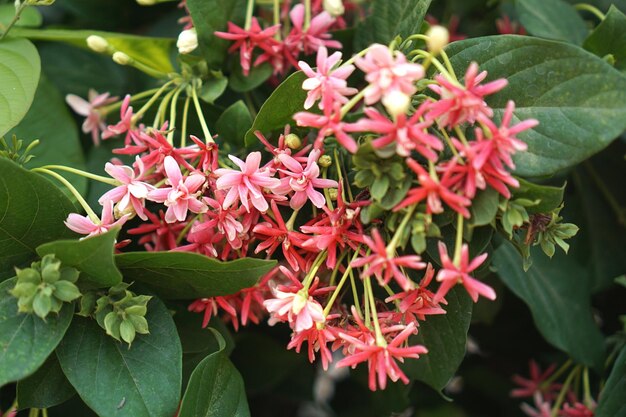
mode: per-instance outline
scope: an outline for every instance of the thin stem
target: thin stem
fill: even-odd
[[[461,214],[457,214],[457,226],[455,243],[454,264],[458,266],[461,259],[462,248],[463,242],[463,230],[464,218]]]
[[[454,69],[448,56],[444,49],[440,50],[440,54],[443,59],[447,69],[448,69],[449,73],[454,77],[454,79],[458,81],[458,79],[455,73]]]
[[[171,102],[172,96],[175,94],[176,90],[172,90],[167,93],[159,105],[153,124],[153,128],[157,129],[162,126],[165,121],[165,115],[168,106]]]
[[[195,222],[195,221],[199,219],[201,215],[199,214],[189,221],[181,231],[176,240],[176,244],[177,246],[181,243],[183,239],[187,234]]]
[[[147,65],[141,62],[131,58],[130,62],[127,64],[133,67],[156,79],[167,78],[168,74]]]
[[[345,105],[341,107],[341,118],[343,119],[348,112],[364,97],[365,93],[365,92],[368,87],[366,87],[353,97]]]
[[[136,95],[131,95],[130,100],[131,104],[134,101],[148,97],[159,91],[160,88],[156,88],[148,90],[135,94]],[[112,111],[116,110],[120,108],[124,100],[120,100],[107,106],[102,107],[98,109],[101,114],[107,114]]]
[[[48,417],[48,415],[47,408],[44,408],[40,411],[42,411],[42,417]]]
[[[208,145],[208,143],[214,143],[214,141],[208,127],[200,105],[196,91],[196,89],[192,87],[192,96],[194,104],[203,132],[205,136],[205,141]]]
[[[445,139],[447,145],[452,152],[454,156],[459,156],[458,152],[455,147],[450,137],[446,131],[444,130],[446,129],[440,129],[439,131],[442,133]]]
[[[137,121],[158,99],[160,96],[174,81],[173,80],[166,83],[158,89],[154,95],[143,105],[141,109],[134,114],[132,120],[133,123]]]
[[[430,61],[437,69],[440,73],[453,82],[459,83],[455,75],[451,74],[444,66],[440,61],[429,52],[422,50],[414,50],[409,53],[409,56],[415,55],[415,58],[411,61],[415,62],[419,58],[423,58],[430,59]]]
[[[299,212],[299,209],[295,209],[297,210],[294,210],[289,219],[285,225],[288,231],[293,231],[294,224]]]
[[[393,257],[395,253],[398,244],[401,237],[404,233],[407,225],[415,209],[416,205],[412,205],[406,213],[400,224],[397,228],[392,239],[389,243],[386,248],[388,257]]]
[[[170,123],[169,127],[170,131],[167,136],[168,143],[173,144],[174,134],[176,125],[177,107],[178,99],[183,89],[180,87],[176,89],[172,99],[172,103],[170,107]]]
[[[306,0],[304,1],[305,9],[305,19],[303,29],[305,31],[309,28],[311,20],[311,0]]]
[[[574,4],[574,8],[578,10],[587,11],[598,17],[600,21],[603,21],[606,17],[607,16],[603,13],[597,8],[592,5],[584,3]]]
[[[303,289],[308,290],[312,282],[320,267],[325,260],[328,254],[329,253],[325,250],[319,254],[314,262],[303,283]]]
[[[455,133],[456,133],[458,137],[465,146],[468,146],[468,142],[466,138],[465,134],[457,125],[455,128]]]
[[[57,173],[44,168],[34,168],[30,171],[44,173],[51,176],[55,178],[64,185],[68,188],[68,189],[74,196],[85,211],[89,217],[94,223],[99,224],[100,220],[99,218],[82,196],[75,188],[72,184],[63,177]]]
[[[188,117],[188,115],[191,98],[191,97],[187,96],[184,103],[183,112],[182,122],[181,133],[181,147],[185,147],[186,143]]]
[[[244,28],[247,32],[251,27],[253,13],[255,1],[253,0],[247,0],[246,17],[245,24]]]
[[[584,392],[583,397],[584,404],[590,409],[594,408],[593,407],[593,401],[591,393],[589,377],[589,370],[586,366],[583,371],[583,388]]]
[[[349,274],[350,276],[351,285],[353,296],[354,305],[357,311],[361,318],[363,318],[363,312],[361,308],[360,300],[359,299],[354,276],[352,269]]]
[[[560,378],[560,377],[569,367],[573,362],[571,359],[568,359],[556,372],[542,383],[542,387],[547,387]]]
[[[57,165],[47,165],[38,168],[49,169],[55,169],[65,171],[91,179],[114,186],[118,186],[122,184],[114,179],[94,174],[77,169],[65,166]]]
[[[580,366],[576,366],[568,376],[563,385],[555,402],[551,412],[551,417],[558,417],[558,412],[562,405],[566,395],[572,382],[574,378],[580,371]]]
[[[352,257],[343,275],[332,294],[324,310],[324,316],[327,316],[329,313],[341,290],[352,270],[351,262],[355,260],[358,255],[360,250],[360,246],[359,246]]]
[[[365,55],[371,48],[371,47],[372,46],[368,47],[358,53],[354,55],[349,59],[341,64],[340,67],[342,67],[353,64],[356,60],[357,59]]]
[[[273,0],[273,23],[276,27],[276,25],[280,25],[280,0]],[[279,40],[280,42],[281,38],[281,34],[280,30],[278,30],[275,35],[275,39]]]
[[[376,308],[375,304],[375,300],[371,283],[371,279],[368,275],[368,277],[364,278],[364,284],[366,288],[366,295],[369,299],[370,307],[376,335],[376,342],[378,346],[387,346],[386,341],[382,333],[379,322]]]
[[[4,39],[10,30],[16,23],[20,18],[21,14],[23,11],[28,5],[26,1],[23,1],[20,5],[16,10],[15,14],[0,37],[0,41]]]
[[[334,286],[336,281],[336,276],[337,276],[339,272],[339,268],[337,267],[335,268],[334,268],[331,274],[331,276],[329,280],[329,286]],[[341,265],[348,254],[350,252],[346,251],[345,251],[340,254],[338,261],[337,259],[337,265]]]

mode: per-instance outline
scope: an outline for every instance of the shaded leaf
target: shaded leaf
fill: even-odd
[[[531,201],[539,200],[539,204],[527,207],[527,211],[530,213],[548,213],[562,205],[565,185],[558,187],[535,184],[520,178],[518,178],[520,185],[518,189],[512,189],[513,199],[520,198],[527,199]]]
[[[76,392],[65,376],[61,368],[56,355],[52,354],[48,358],[44,364],[32,375],[18,382],[17,387],[17,398],[20,409],[33,408],[47,408],[55,406],[64,402],[71,398]]]
[[[495,217],[498,211],[499,198],[499,193],[489,186],[487,189],[478,192],[475,199],[472,201],[471,212],[471,224],[474,226],[482,226],[490,224]]]
[[[529,33],[535,36],[551,39],[571,42],[577,45],[581,45],[586,37],[588,30],[585,22],[572,5],[569,4],[562,0],[553,0],[549,1],[539,0],[515,0],[516,10],[520,22]]]
[[[622,71],[626,71],[626,15],[614,6],[611,7],[605,18],[594,30],[585,41],[583,45],[585,49],[590,51],[601,57],[611,54],[615,60],[615,67]]]
[[[246,133],[253,123],[252,117],[247,107],[243,101],[239,100],[226,109],[219,118],[216,124],[216,130],[222,140],[236,146],[244,146],[244,141]]]
[[[622,417],[626,416],[626,402],[623,401],[626,396],[626,346],[622,350],[615,363],[600,397],[599,402],[594,414],[595,417]]]
[[[31,7],[26,7],[22,12],[19,19],[15,23],[15,27],[37,27],[41,26],[43,20],[41,14],[37,8]],[[16,10],[14,4],[2,4],[0,7],[0,24],[5,27],[6,27],[13,18]]]

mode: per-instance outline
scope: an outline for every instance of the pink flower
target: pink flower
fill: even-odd
[[[552,417],[552,404],[544,399],[538,391],[533,397],[536,408],[532,408],[529,404],[523,403],[520,407],[525,414],[530,417]]]
[[[172,186],[157,189],[149,192],[148,199],[159,203],[164,203],[168,208],[165,215],[166,222],[171,223],[178,221],[185,221],[188,211],[195,213],[202,213],[206,212],[208,208],[205,204],[198,200],[199,191],[206,181],[206,177],[202,174],[197,173],[193,173],[186,177],[183,177],[179,166],[175,159],[170,156],[166,156],[164,160],[164,165],[167,176],[167,182]]]
[[[263,212],[267,211],[269,207],[267,202],[263,193],[263,188],[272,189],[280,185],[280,179],[272,178],[269,170],[265,169],[260,169],[261,156],[261,152],[251,152],[246,158],[245,162],[234,156],[229,155],[229,157],[240,169],[240,171],[225,168],[215,169],[215,174],[219,177],[216,182],[216,186],[218,190],[229,190],[223,202],[223,207],[227,208],[234,204],[239,200],[249,213],[250,209],[249,201],[258,211]]]
[[[481,265],[487,257],[487,254],[483,254],[477,257],[470,262],[468,244],[462,244],[460,260],[458,266],[451,261],[448,255],[446,245],[440,241],[438,246],[442,265],[442,269],[438,273],[436,278],[441,284],[434,298],[433,302],[439,302],[448,292],[451,288],[457,284],[463,285],[474,302],[477,302],[479,294],[491,300],[496,299],[496,293],[492,288],[481,282],[471,277],[469,274]]]
[[[532,397],[537,393],[541,393],[543,397],[549,400],[555,399],[560,389],[560,384],[551,384],[544,387],[544,382],[553,374],[557,366],[553,364],[543,372],[535,360],[530,360],[529,362],[530,378],[525,378],[518,375],[513,376],[513,382],[519,386],[519,388],[514,389],[510,392],[511,397],[518,398]]]
[[[511,21],[508,15],[502,15],[502,18],[496,20],[496,25],[498,33],[503,35],[508,34],[513,34],[526,35],[526,30],[521,24],[517,22]]]
[[[316,162],[321,152],[318,150],[312,150],[308,156],[307,163],[305,167],[293,158],[285,153],[278,155],[278,159],[288,170],[278,169],[287,176],[281,180],[280,186],[274,188],[274,192],[278,194],[286,194],[292,191],[294,192],[290,200],[290,205],[293,210],[300,210],[309,199],[316,207],[321,208],[326,202],[323,194],[314,189],[321,188],[338,187],[338,183],[333,180],[318,178],[320,174],[319,168]]]
[[[366,343],[356,338],[342,332],[338,332],[338,336],[343,339],[345,343],[350,345],[348,351],[352,350],[354,353],[348,355],[337,363],[337,368],[349,366],[354,367],[358,364],[364,362],[368,363],[369,376],[368,383],[370,390],[375,391],[377,386],[381,389],[385,389],[387,381],[387,377],[394,382],[401,380],[404,384],[408,384],[409,380],[395,361],[403,363],[405,358],[411,358],[418,359],[419,355],[428,353],[427,349],[421,345],[402,347],[405,343],[410,335],[416,331],[415,323],[411,322],[404,329],[387,344],[381,346],[372,339],[370,343]]]
[[[356,60],[356,64],[362,71],[366,73],[365,79],[370,83],[365,92],[365,103],[369,105],[374,104],[393,91],[398,91],[409,96],[413,95],[416,91],[415,82],[424,76],[424,68],[420,65],[407,62],[406,58],[400,51],[392,51],[386,46],[379,44],[373,44],[364,57]]]
[[[77,233],[87,235],[86,237],[102,234],[107,232],[112,228],[123,225],[127,221],[129,216],[125,215],[116,220],[115,219],[113,213],[113,205],[112,201],[108,200],[104,204],[100,221],[93,221],[90,217],[81,215],[74,213],[69,214],[67,220],[63,223],[71,230]]]
[[[232,244],[239,241],[238,236],[244,232],[244,226],[236,218],[241,214],[241,210],[230,207],[226,209],[223,208],[223,204],[224,196],[222,192],[216,190],[215,195],[217,200],[206,197],[202,200],[213,210],[206,211],[205,216],[209,219],[197,226],[200,228],[216,228],[221,234],[225,235],[228,242]]]
[[[356,267],[369,266],[362,273],[362,277],[368,277],[372,275],[376,275],[382,285],[387,285],[393,277],[405,292],[414,288],[414,283],[406,276],[401,272],[400,268],[404,267],[414,269],[424,269],[426,265],[418,255],[395,256],[395,253],[389,253],[385,243],[377,229],[372,229],[372,239],[366,236],[363,239],[373,254],[354,260],[351,265]]]
[[[313,17],[308,28],[304,30],[305,8],[303,4],[298,4],[290,11],[289,15],[293,26],[291,31],[284,41],[286,52],[289,52],[293,57],[297,57],[299,51],[303,51],[306,55],[310,55],[316,52],[322,47],[340,49],[342,46],[340,42],[332,40],[329,30],[335,20],[329,13],[323,12]]]
[[[321,326],[319,329],[317,325],[306,330],[292,334],[292,338],[287,347],[287,349],[295,348],[296,353],[300,353],[302,345],[306,340],[308,347],[308,358],[312,364],[315,360],[315,352],[319,351],[322,362],[322,366],[324,370],[328,370],[328,366],[332,361],[332,353],[328,347],[328,343],[337,340],[334,334],[334,330],[327,325]],[[327,318],[331,319],[330,314]]]
[[[121,183],[121,185],[103,194],[98,201],[101,204],[108,200],[118,204],[116,209],[123,214],[130,205],[133,209],[142,220],[147,220],[147,216],[145,213],[145,201],[150,191],[155,190],[155,187],[139,180],[144,174],[144,164],[138,156],[135,161],[140,172],[136,175],[132,167],[115,165],[111,163],[105,163],[105,171],[112,177]]]
[[[570,405],[566,403],[563,407],[563,410],[559,412],[559,417],[594,417],[594,412],[585,405],[579,402],[576,402]]]
[[[269,299],[264,301],[264,305],[273,318],[282,321],[288,321],[293,329],[297,333],[310,329],[316,323],[325,323],[325,317],[321,305],[309,295],[307,290],[300,290],[296,292],[285,292],[272,287],[272,292],[275,298]]]
[[[318,135],[315,141],[315,149],[322,148],[325,137],[334,135],[338,142],[350,152],[355,153],[358,147],[354,139],[345,133],[349,125],[343,122],[340,109],[340,103],[336,102],[332,110],[327,108],[324,109],[324,115],[307,112],[298,112],[293,117],[298,126],[309,127],[313,127],[319,129]]]
[[[100,131],[106,128],[103,118],[106,115],[101,111],[99,111],[100,108],[117,100],[117,97],[110,97],[109,93],[98,94],[96,90],[90,89],[88,93],[88,101],[74,94],[68,94],[66,97],[67,104],[79,115],[86,117],[82,125],[82,131],[85,133],[91,133],[94,145],[98,146],[100,142]]]
[[[322,46],[318,51],[316,60],[317,66],[315,71],[304,61],[299,62],[300,69],[309,77],[302,83],[302,88],[308,91],[306,100],[304,104],[304,109],[310,109],[316,101],[321,99],[318,107],[323,110],[325,106],[332,107],[332,103],[338,102],[342,105],[349,101],[346,96],[356,94],[359,90],[347,86],[346,80],[355,69],[354,65],[346,65],[333,70],[333,67],[341,60],[342,52],[335,52],[329,58],[327,49]]]
[[[462,86],[456,82],[452,82],[442,75],[437,75],[435,78],[439,85],[429,85],[428,87],[440,95],[440,99],[432,104],[427,116],[432,120],[437,120],[441,126],[452,128],[466,122],[473,123],[482,116],[489,118],[493,116],[493,110],[484,102],[484,97],[499,91],[509,83],[506,79],[499,79],[483,85],[479,85],[487,76],[486,70],[478,74],[478,65],[473,61],[467,69],[464,81],[466,86]]]
[[[127,95],[124,99],[121,106],[120,113],[120,120],[117,124],[113,125],[108,125],[102,135],[102,139],[107,139],[121,134],[126,133],[125,142],[126,146],[130,144],[130,136],[132,129],[133,108],[130,104],[131,96]]]

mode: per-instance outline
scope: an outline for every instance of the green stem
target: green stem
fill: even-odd
[[[48,417],[48,415],[47,408],[44,408],[40,411],[42,411],[42,417]]]
[[[353,299],[355,307],[360,317],[362,318],[364,317],[359,298],[355,280],[353,273],[351,269],[350,274],[351,287],[353,295]]]
[[[304,1],[305,9],[305,18],[303,30],[305,31],[309,28],[311,20],[311,0],[306,0]]]
[[[453,155],[458,157],[459,156],[458,152],[455,147],[450,137],[446,131],[444,130],[446,129],[439,129],[439,130],[443,135],[445,139],[447,145],[453,154]]]
[[[20,18],[21,14],[23,11],[27,6],[26,0],[25,2],[24,0],[16,10],[15,14],[12,19],[9,23],[6,28],[0,36],[0,41],[4,39],[10,30],[16,23]]]
[[[370,307],[376,335],[376,342],[378,346],[387,346],[386,341],[382,333],[379,322],[376,308],[375,304],[375,300],[371,283],[371,277],[364,278],[364,283],[366,291],[366,296],[369,300]]]
[[[341,118],[343,119],[348,112],[364,97],[365,93],[365,92],[368,87],[366,87],[353,97],[341,108]]]
[[[353,64],[356,60],[357,59],[365,55],[371,49],[371,45],[370,47],[368,47],[358,53],[354,55],[349,59],[341,64],[340,67],[342,67]]]
[[[325,260],[328,254],[329,253],[325,250],[318,255],[311,268],[304,280],[303,285],[303,289],[307,291],[314,279],[321,265]]]
[[[176,242],[177,245],[179,245],[187,234],[195,222],[197,220],[202,216],[198,213],[192,220],[188,222],[177,237]]]
[[[333,305],[336,300],[352,269],[351,263],[355,260],[358,255],[360,250],[360,245],[355,252],[347,266],[345,271],[336,287],[331,296],[324,310],[324,317],[328,316]]]
[[[457,125],[454,129],[455,129],[455,133],[456,133],[458,137],[465,146],[468,146],[468,142],[464,133]]]
[[[562,405],[566,395],[572,382],[574,378],[580,371],[580,366],[576,366],[568,376],[563,385],[555,402],[551,412],[551,417],[558,417],[558,412]]]
[[[458,81],[458,79],[455,73],[454,69],[448,56],[444,49],[440,50],[440,54],[443,59],[447,69],[448,69],[449,73],[454,77],[454,79]]]
[[[130,102],[131,102],[151,96],[155,93],[159,91],[160,88],[155,88],[153,89],[147,90],[140,93],[135,94],[130,97]],[[112,111],[116,110],[120,108],[124,100],[120,100],[107,106],[102,107],[98,109],[101,114],[105,115]]]
[[[187,129],[188,115],[191,98],[191,97],[187,96],[184,103],[183,112],[182,122],[181,133],[181,148],[185,147],[186,143]]]
[[[172,90],[167,93],[159,105],[153,124],[153,128],[157,129],[161,127],[165,121],[165,114],[167,110],[168,105],[170,105],[173,96],[176,92],[176,90]]]
[[[429,52],[422,50],[414,50],[409,53],[409,56],[415,55],[415,58],[411,60],[414,62],[419,58],[424,58],[429,59],[432,64],[436,67],[438,71],[452,82],[456,83],[460,86],[457,79],[455,75],[450,73],[438,59]]]
[[[205,138],[205,143],[214,143],[212,136],[208,127],[200,105],[196,91],[197,90],[192,86],[192,97],[194,104]]]
[[[573,362],[571,359],[568,359],[555,373],[543,382],[541,386],[544,387],[548,387],[558,379],[569,367]]]
[[[606,15],[599,10],[599,9],[592,5],[584,3],[574,4],[574,9],[580,10],[587,11],[598,17],[600,21],[603,21],[606,17]]]
[[[389,243],[386,248],[388,258],[389,257],[394,257],[397,246],[401,237],[404,233],[407,225],[417,205],[412,205],[406,213],[400,224],[396,230],[392,239]]]
[[[299,209],[296,210],[295,209],[289,219],[285,225],[288,231],[293,231],[293,226],[294,228],[295,221],[299,212]]]
[[[329,286],[334,286],[336,281],[336,276],[337,276],[339,272],[339,268],[337,267],[335,268],[334,268],[331,274],[329,281]],[[337,265],[341,265],[348,254],[350,252],[346,251],[345,251],[340,254],[340,255],[337,261]]]
[[[168,143],[173,144],[175,130],[176,124],[177,109],[178,99],[183,89],[179,87],[176,89],[172,99],[172,103],[170,107],[170,123],[169,127],[170,131],[167,136]]]
[[[583,371],[583,383],[584,395],[583,399],[584,403],[589,409],[593,409],[593,401],[591,393],[589,377],[589,370],[586,366]]]
[[[134,123],[157,101],[160,96],[174,81],[173,80],[166,83],[158,89],[154,95],[143,105],[141,109],[134,114],[132,118],[132,123]]]
[[[118,186],[122,184],[114,179],[94,174],[77,169],[65,166],[57,165],[47,165],[38,168],[47,169],[55,169],[65,171],[104,183],[114,186]]]
[[[273,0],[273,23],[276,27],[276,25],[280,25],[280,0]],[[282,31],[278,30],[275,35],[275,39],[280,41],[281,39],[281,32]]]
[[[244,28],[245,30],[249,30],[251,27],[253,13],[255,1],[253,0],[248,0],[247,3],[246,14],[246,18]]]
[[[453,261],[456,266],[459,266],[459,261],[460,263],[463,241],[463,230],[464,218],[461,214],[457,214],[457,228],[456,233],[455,248],[454,259]]]

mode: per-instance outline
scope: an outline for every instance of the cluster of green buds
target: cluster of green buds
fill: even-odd
[[[16,135],[12,135],[12,140],[10,145],[7,143],[4,137],[0,137],[0,156],[11,160],[21,165],[23,165],[30,161],[34,156],[30,154],[33,148],[39,144],[39,140],[32,141],[31,143],[27,145],[25,149],[21,152],[24,143],[23,140],[17,139]]]
[[[559,213],[563,207],[560,207],[552,212],[548,222],[537,229],[535,244],[539,244],[546,255],[552,257],[555,252],[556,246],[559,246],[563,251],[567,253],[569,249],[569,244],[564,241],[576,235],[579,229],[574,223],[561,223],[563,218],[559,215]]]
[[[32,263],[30,268],[20,269],[16,268],[17,280],[16,286],[11,290],[11,294],[18,299],[18,311],[26,313],[34,313],[43,319],[51,312],[58,313],[66,302],[70,302],[80,297],[81,293],[75,284],[79,275],[79,271],[71,267],[62,267],[60,260],[56,259],[54,255],[50,254],[43,257],[40,261]]]
[[[502,199],[498,207],[501,215],[500,220],[502,227],[509,237],[512,238],[514,230],[521,228],[525,224],[530,223],[530,217],[527,209],[537,205],[540,201],[534,201],[524,198],[519,198],[512,200]]]
[[[148,322],[145,317],[147,310],[147,304],[152,297],[144,295],[138,295],[128,290],[129,284],[125,283],[121,283],[109,289],[107,294],[96,299],[95,293],[90,294],[81,305],[81,315],[89,315],[92,311],[98,323],[106,332],[109,335],[118,341],[123,341],[131,345],[135,338],[137,333],[142,334],[149,334]]]

